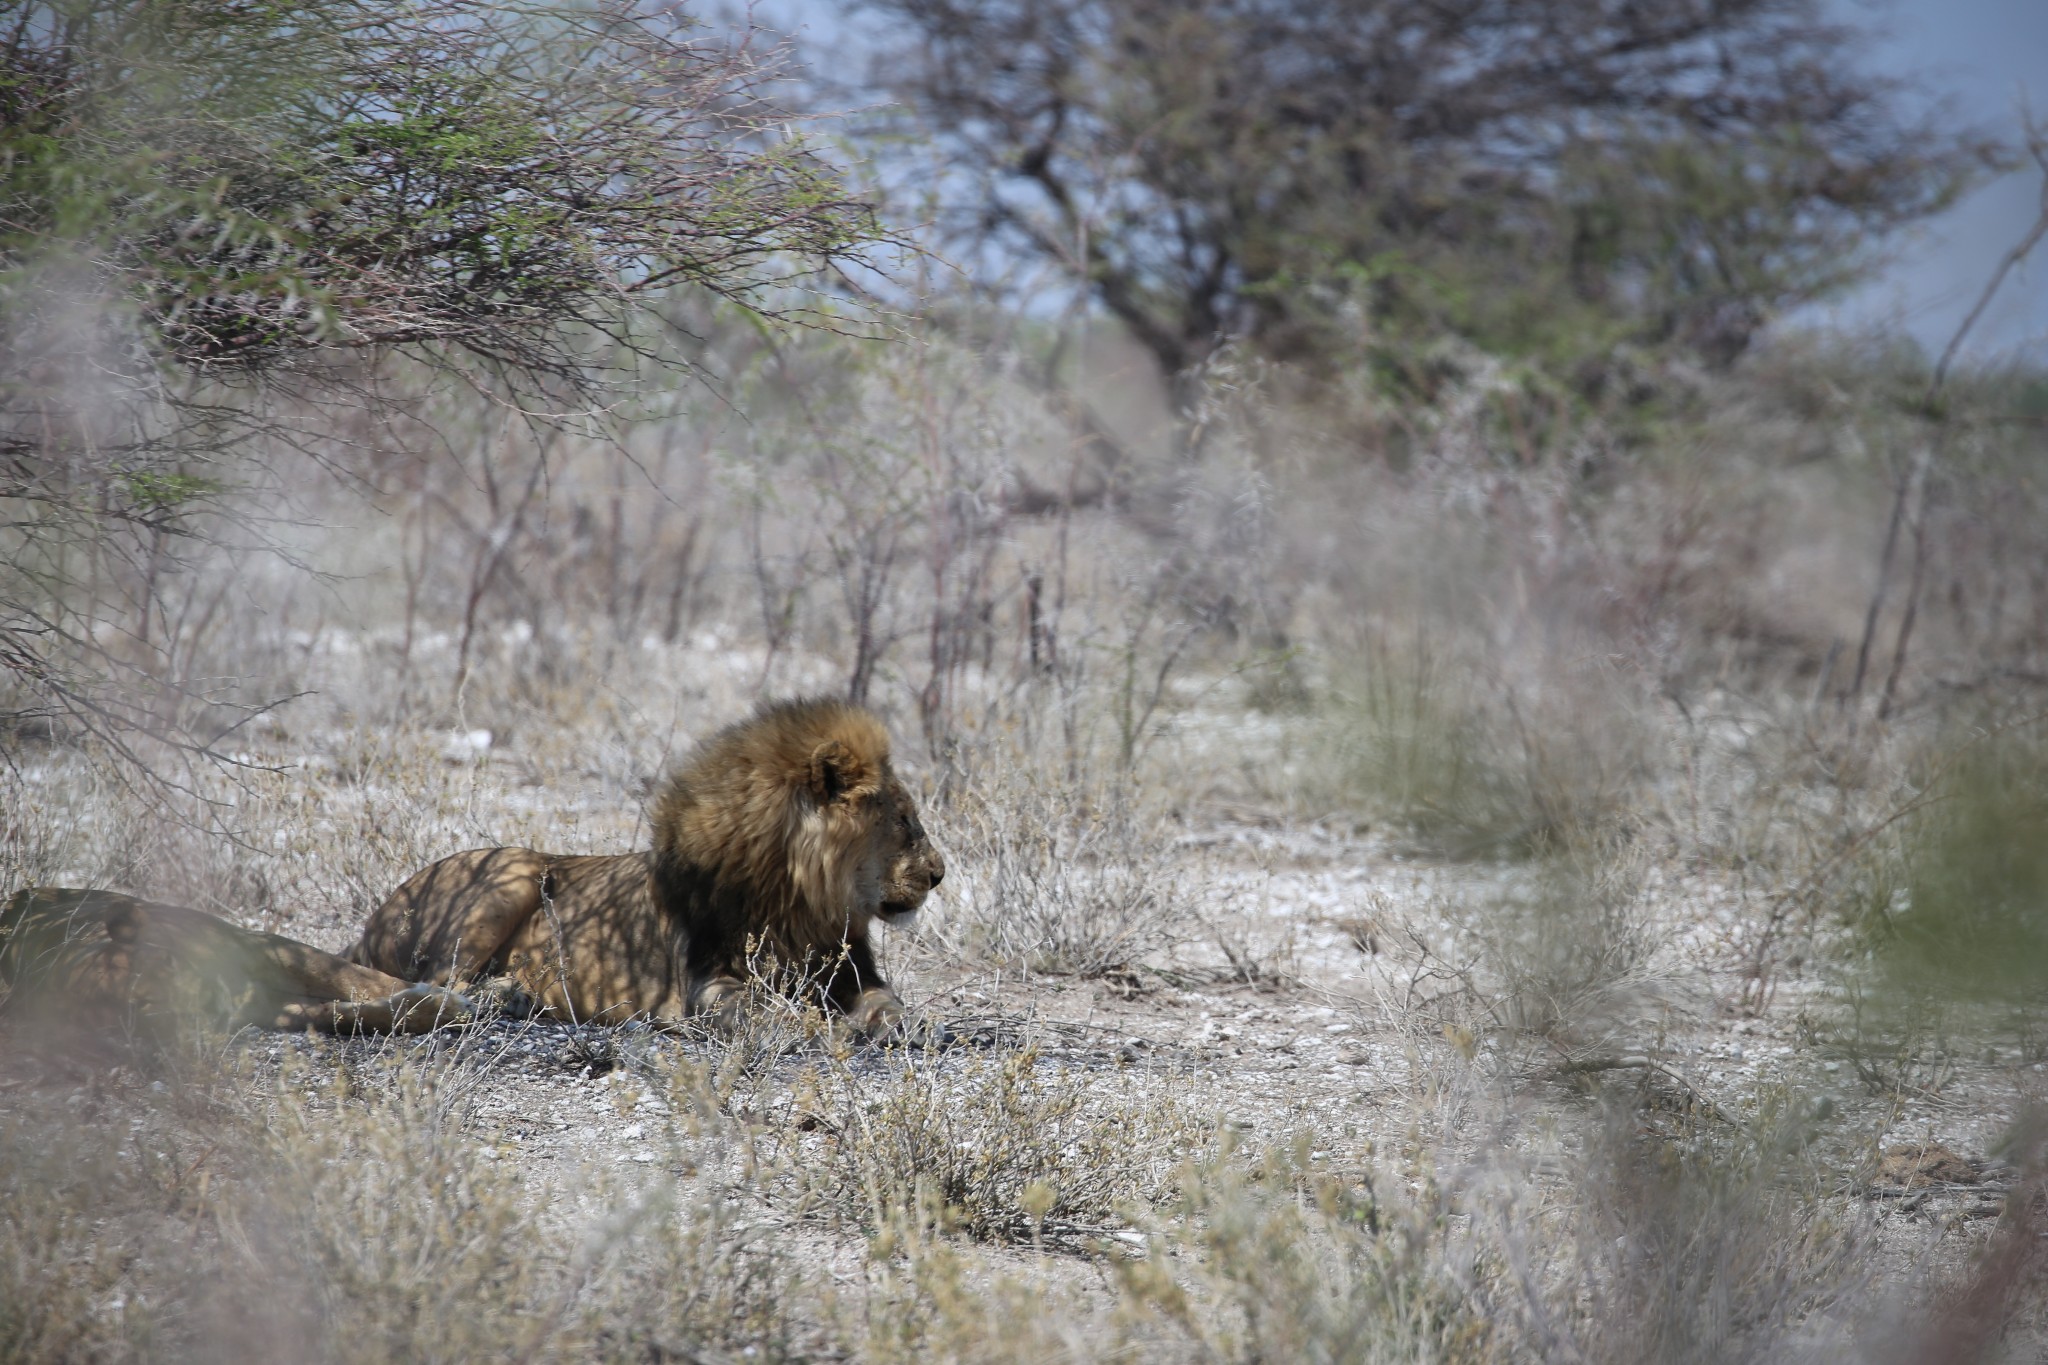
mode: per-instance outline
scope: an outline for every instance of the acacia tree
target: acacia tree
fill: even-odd
[[[875,235],[872,216],[771,100],[776,59],[750,30],[714,35],[675,9],[631,0],[219,0],[0,0],[0,567],[0,665],[15,681],[0,697],[0,718],[70,724],[124,748],[143,729],[203,752],[219,736],[173,719],[195,690],[167,677],[150,635],[158,580],[183,544],[221,540],[233,494],[295,452],[323,450],[339,424],[376,427],[394,357],[418,373],[477,386],[532,416],[604,412],[624,371],[673,360],[644,319],[650,304],[681,289],[707,292],[775,317],[801,305],[800,275],[857,254]]]
[[[1857,69],[1858,35],[1825,17],[1820,0],[865,0],[885,35],[876,78],[939,143],[948,169],[941,219],[954,253],[992,291],[1017,261],[1049,265],[1124,324],[1170,374],[1188,373],[1226,336],[1252,339],[1271,355],[1309,361],[1359,358],[1372,342],[1454,332],[1497,350],[1575,360],[1625,341],[1682,345],[1719,362],[1734,358],[1772,314],[1857,278],[1881,233],[1946,206],[1988,154],[1986,145],[1909,112],[1899,86]]]

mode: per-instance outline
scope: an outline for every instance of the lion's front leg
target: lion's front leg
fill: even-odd
[[[871,1038],[889,1037],[900,1032],[905,1013],[902,1001],[882,977],[875,962],[873,951],[865,936],[851,937],[844,943],[840,957],[823,982],[824,995],[858,1033]]]
[[[505,973],[470,981],[462,992],[477,1003],[508,1019],[523,1020],[539,1017],[546,1013],[546,1006],[538,999],[514,976]]]
[[[848,1022],[861,1034],[873,1038],[893,1036],[902,1030],[905,1011],[902,1001],[893,990],[885,986],[877,986],[862,991],[846,1011]]]
[[[744,1010],[746,986],[737,974],[721,971],[707,974],[691,981],[687,995],[687,1013],[707,1017],[716,1025],[727,1026],[736,1022]]]

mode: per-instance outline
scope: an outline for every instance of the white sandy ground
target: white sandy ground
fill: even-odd
[[[1933,1142],[1976,1159],[1991,1151],[2044,1071],[1995,1055],[1956,1062],[1924,1089],[1874,1095],[1843,1050],[1813,1033],[1812,1016],[1830,1005],[1828,985],[1813,975],[1788,974],[1761,1009],[1740,1008],[1742,973],[1719,934],[1694,922],[1710,888],[1670,888],[1672,932],[1629,1022],[1591,1051],[1656,1062],[1580,1078],[1553,1075],[1564,1054],[1550,1042],[1480,1043],[1469,1058],[1415,1004],[1446,983],[1416,978],[1431,964],[1396,931],[1401,923],[1451,946],[1460,929],[1444,908],[1497,892],[1514,867],[1434,864],[1394,849],[1387,840],[1297,826],[1217,824],[1191,832],[1179,842],[1209,926],[1273,978],[1238,980],[1215,940],[1192,939],[1104,981],[978,968],[942,959],[894,936],[885,960],[916,1010],[954,1026],[960,1040],[940,1052],[855,1051],[851,1068],[879,1083],[893,1066],[968,1069],[1028,1038],[1059,1082],[1130,1099],[1134,1089],[1170,1094],[1229,1127],[1248,1145],[1288,1145],[1300,1132],[1314,1135],[1311,1160],[1335,1172],[1399,1169],[1423,1154],[1432,1170],[1499,1162],[1536,1181],[1554,1183],[1594,1119],[1596,1091],[1634,1106],[1641,1136],[1677,1140],[1720,1123],[1755,1123],[1770,1104],[1798,1110],[1809,1169],[1879,1226],[1901,1276],[1956,1263],[1987,1236],[2003,1206],[1999,1166],[1991,1161],[1983,1184],[1931,1188],[1924,1199],[1898,1198],[1870,1178],[1874,1154],[1902,1142]],[[646,1032],[509,1024],[428,1042],[251,1039],[259,1057],[459,1046],[484,1066],[480,1092],[467,1111],[468,1132],[501,1160],[562,1174],[606,1166],[656,1179],[696,1177],[700,1148],[678,1155],[667,1069],[679,1058],[712,1062],[715,1047]],[[772,1067],[740,1119],[771,1131],[786,1121],[791,1088],[822,1054],[799,1050]],[[821,1242],[854,1275],[865,1255],[860,1237],[828,1238],[767,1198],[752,1213],[759,1226]],[[1135,1152],[1132,1159],[1170,1169],[1184,1152]],[[1372,953],[1358,946],[1360,921],[1373,922]]]

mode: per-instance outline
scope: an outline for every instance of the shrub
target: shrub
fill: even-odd
[[[800,1208],[884,1234],[905,1215],[982,1240],[1027,1242],[1048,1239],[1079,1246],[1116,1231],[1131,1204],[1163,1196],[1177,1161],[1210,1145],[1214,1126],[1172,1093],[1172,1080],[1128,1073],[1107,1096],[1099,1083],[1084,1088],[1081,1076],[1047,1065],[1033,1046],[1004,1057],[925,1061],[904,1055],[876,1081],[845,1065],[808,1078],[796,1098],[801,1121],[819,1132],[790,1162],[788,1175]]]

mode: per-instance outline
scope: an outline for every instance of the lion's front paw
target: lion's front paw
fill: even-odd
[[[715,976],[696,984],[691,993],[691,1014],[715,1032],[730,1033],[738,1030],[746,1015],[747,993],[745,985],[735,976]]]
[[[893,992],[883,988],[874,988],[862,993],[848,1012],[848,1021],[853,1030],[869,1041],[899,1044],[912,1048],[934,1049],[946,1046],[952,1035],[942,1022],[907,1013],[901,1000]]]
[[[870,1036],[886,1035],[900,1026],[904,1013],[902,1003],[893,991],[878,987],[863,991],[847,1011],[848,1020],[857,1031]]]
[[[925,1051],[939,1051],[952,1047],[958,1041],[948,1026],[942,1021],[918,1015],[904,1017],[898,1024],[891,1040],[907,1048]]]
[[[522,987],[515,978],[509,975],[501,975],[474,982],[467,989],[469,995],[480,1004],[509,1019],[524,1020],[539,1016],[544,1010],[542,1003]]]
[[[439,985],[417,984],[390,999],[390,1019],[387,1026],[392,1032],[416,1033],[428,1032],[440,1027],[467,1024],[475,1020],[479,1012],[477,1005],[464,994]]]

